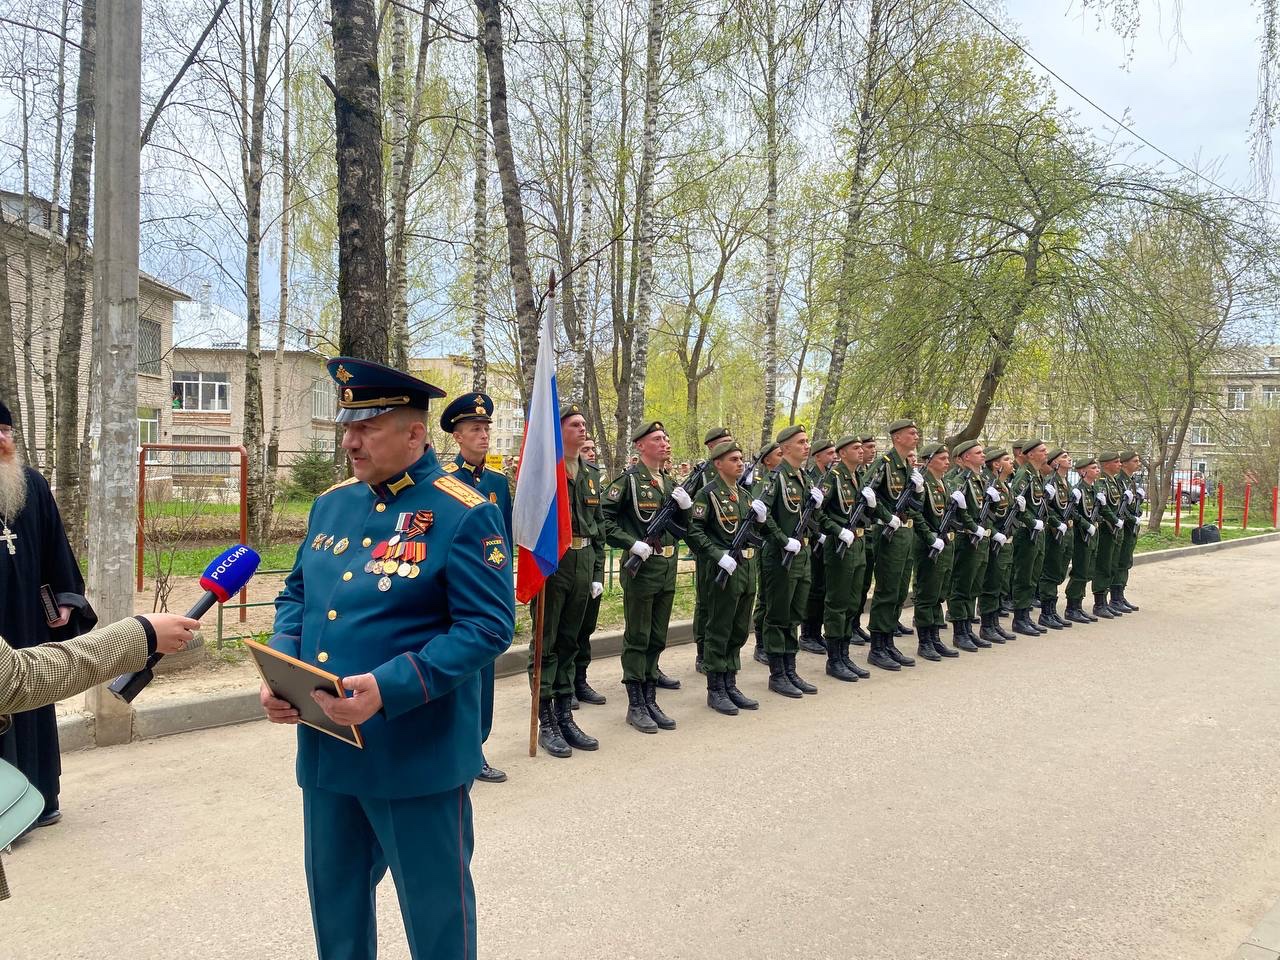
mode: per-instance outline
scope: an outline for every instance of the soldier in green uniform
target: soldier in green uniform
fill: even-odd
[[[1044,557],[1045,523],[1043,516],[1047,508],[1044,490],[1045,461],[1048,447],[1037,439],[1024,441],[1023,448],[1024,464],[1015,474],[1011,484],[1020,516],[1013,544],[1013,602],[1015,615],[1012,626],[1014,633],[1030,636],[1038,636],[1047,631],[1037,627],[1031,619],[1030,612],[1036,598],[1036,593]]]
[[[1071,623],[1058,615],[1057,608],[1058,592],[1066,577],[1073,544],[1071,531],[1075,521],[1068,513],[1072,502],[1068,476],[1073,460],[1060,446],[1047,451],[1046,467],[1050,472],[1045,476],[1046,518],[1044,557],[1038,587],[1038,598],[1041,612],[1037,622],[1039,626],[1054,629],[1070,627]]]
[[[769,689],[784,696],[798,698],[804,693],[816,693],[818,689],[796,673],[797,628],[804,615],[809,587],[811,532],[800,528],[800,521],[810,500],[821,506],[822,492],[809,483],[803,465],[809,451],[809,443],[803,425],[792,425],[780,431],[775,439],[782,451],[782,459],[761,499],[766,507],[767,536],[762,553],[762,585],[765,597],[764,643],[769,662]],[[784,557],[790,553],[790,566],[784,566]]]
[[[1123,536],[1118,545],[1109,606],[1118,606],[1125,612],[1137,612],[1139,608],[1128,600],[1125,594],[1129,572],[1132,566],[1137,541],[1141,525],[1141,514],[1146,491],[1134,478],[1142,466],[1139,454],[1131,449],[1120,453],[1120,473],[1116,476],[1120,482],[1128,516],[1126,520]]]
[[[955,646],[963,650],[990,645],[991,640],[973,633],[973,625],[977,619],[977,601],[981,592],[990,553],[989,541],[990,529],[980,521],[985,502],[998,500],[998,491],[985,489],[981,472],[985,461],[984,448],[978,440],[968,440],[955,445],[950,452],[953,465],[949,478],[954,488],[964,496],[966,513],[972,523],[966,534],[958,536],[951,549],[954,555],[950,590],[947,600],[947,613],[952,623]],[[1002,636],[995,642],[1004,642]]]
[[[911,528],[923,519],[917,505],[925,487],[923,475],[910,464],[920,434],[912,419],[900,419],[889,424],[888,431],[893,449],[877,458],[867,482],[877,499],[876,514],[882,525],[875,548],[875,570],[876,588],[871,602],[870,621],[871,652],[867,660],[869,664],[891,671],[914,665],[915,660],[897,650],[894,639],[905,597],[902,592],[902,582],[911,562],[912,542]],[[910,485],[915,496],[908,496],[895,514],[895,506]]]
[[[1001,615],[1008,615],[1014,613],[1013,596],[1013,577],[1014,565],[1012,560],[1005,569],[1005,579],[1002,586],[1001,601]],[[1007,478],[1012,488],[1016,487],[1013,478],[1018,476],[1026,464],[1026,458],[1023,452],[1024,440],[1016,440],[1011,443],[1010,449],[1012,454],[1013,465],[1012,476]]]
[[[593,585],[579,631],[574,673],[574,694],[570,705],[576,710],[581,702],[600,706],[607,702],[607,698],[589,685],[587,674],[592,658],[591,637],[597,626],[603,587],[598,590]],[[583,443],[579,454],[583,467],[588,471],[589,487],[594,487],[597,502],[608,485],[597,463],[596,444],[589,435]],[[604,569],[605,549],[601,512],[600,536],[594,539],[592,545],[598,554],[600,568]]]
[[[1100,505],[1101,522],[1099,526],[1093,572],[1094,616],[1105,619],[1111,619],[1123,615],[1124,609],[1108,604],[1108,593],[1114,580],[1117,555],[1124,535],[1120,512],[1124,501],[1122,483],[1118,476],[1120,472],[1120,457],[1118,452],[1106,452],[1099,455],[1099,463],[1102,472],[1095,484],[1095,489]]]
[[[736,676],[741,667],[740,653],[749,633],[757,580],[755,548],[748,543],[733,551],[733,542],[743,525],[761,525],[766,511],[761,500],[748,501],[749,494],[738,485],[746,465],[740,447],[732,441],[722,441],[709,454],[716,474],[702,487],[694,501],[687,540],[706,572],[699,589],[698,602],[705,610],[703,660],[707,681],[707,704],[714,710],[725,715],[737,715],[739,708],[754,710],[760,705],[737,689]],[[722,571],[727,580],[722,587],[716,583]]]
[[[781,448],[773,441],[763,447],[754,474],[747,485],[753,499],[761,499],[782,459]],[[755,644],[753,659],[764,665],[768,666],[768,658],[764,648],[763,638],[764,632],[764,596],[762,566],[757,562],[757,585],[753,615],[753,621]]]
[[[870,635],[861,625],[861,617],[867,606],[867,601],[870,594],[875,565],[876,545],[880,537],[882,527],[873,519],[872,523],[868,526],[864,540],[864,550],[866,566],[859,593],[856,597],[852,621],[852,634],[850,642],[854,645],[862,645],[870,641]],[[861,465],[858,472],[856,481],[861,489],[870,489],[868,483],[874,472],[877,456],[876,438],[869,434],[863,434],[858,437],[862,453]]]
[[[862,445],[859,437],[850,435],[840,439],[833,448],[839,459],[825,474],[821,488],[823,493],[821,528],[826,537],[822,547],[826,582],[823,622],[827,653],[826,673],[837,679],[850,682],[870,675],[849,658],[854,616],[853,605],[860,594],[861,582],[866,570],[865,543],[870,511],[877,501],[873,492],[860,490],[856,477],[862,462]]]
[[[539,696],[539,744],[553,757],[568,758],[574,749],[598,750],[598,740],[581,730],[572,714],[572,702],[580,632],[589,599],[603,592],[603,550],[599,547],[605,532],[598,475],[583,464],[580,454],[586,435],[586,421],[579,404],[567,404],[560,411],[564,458],[572,525],[570,545],[543,589],[543,636]],[[533,649],[530,645],[529,676],[533,675]],[[536,622],[536,601],[531,607]]]
[[[984,456],[987,467],[983,475],[987,497],[993,497],[990,512],[991,529],[990,552],[979,598],[979,610],[981,621],[979,637],[993,643],[1015,639],[1015,635],[1004,630],[1000,622],[1002,594],[1012,562],[1013,554],[1006,531],[1010,522],[1010,515],[1016,508],[1008,482],[1014,468],[1013,457],[1002,448],[986,449]]]
[[[1095,486],[1100,470],[1096,456],[1078,465],[1079,479],[1071,492],[1076,505],[1076,515],[1071,537],[1072,545],[1071,565],[1065,594],[1066,600],[1065,616],[1068,621],[1076,623],[1093,623],[1098,619],[1084,610],[1083,601],[1087,586],[1093,575],[1093,566],[1097,540],[1099,512]]]
[[[824,535],[819,533],[813,546],[810,564],[811,581],[804,619],[801,624],[798,645],[801,650],[816,654],[827,654],[827,649],[823,641],[822,630],[826,587],[824,557]],[[810,461],[806,469],[811,485],[821,488],[823,480],[837,457],[833,441],[829,439],[819,439],[811,446]]]
[[[704,635],[705,611],[702,599],[706,595],[703,589],[703,583],[706,573],[702,561],[695,552],[694,558],[695,562],[694,580],[695,592],[695,605],[693,621],[693,632],[695,643],[695,670],[703,674]],[[709,460],[711,451],[722,442],[733,442],[733,438],[728,428],[721,426],[710,428],[704,438],[704,444]],[[714,478],[714,468],[708,466],[697,478],[685,485],[690,497],[695,497],[702,488]]]
[[[621,572],[625,624],[622,656],[623,679],[628,695],[627,723],[644,733],[675,729],[676,722],[662,711],[656,700],[658,657],[664,648],[676,589],[677,557],[677,538],[667,529],[655,545],[645,540],[650,519],[670,496],[679,509],[679,525],[686,528],[691,499],[660,467],[670,454],[670,445],[663,423],[651,420],[631,436],[640,460],[612,482],[606,493],[604,508],[608,543],[641,560],[637,573]]]
[[[947,473],[950,466],[950,454],[942,443],[929,443],[921,451],[920,458],[924,466],[924,489],[920,511],[922,519],[915,527],[914,547],[916,572],[914,621],[918,639],[918,656],[937,662],[944,657],[958,657],[960,653],[944,644],[939,632],[945,625],[941,600],[949,594],[953,567],[956,530],[977,527],[967,511],[967,501],[964,490],[948,482]]]

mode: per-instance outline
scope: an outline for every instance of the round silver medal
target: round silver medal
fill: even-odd
[[[384,575],[378,580],[378,589],[383,592],[390,591],[392,582],[390,576]]]

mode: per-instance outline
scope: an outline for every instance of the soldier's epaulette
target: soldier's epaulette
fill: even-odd
[[[436,479],[432,485],[451,496],[469,508],[488,502],[485,497],[479,494],[476,490],[454,476],[448,475]]]
[[[348,486],[359,482],[356,477],[352,477],[330,486],[319,494],[318,496],[322,496],[340,488]]]
[[[444,464],[442,468],[444,472],[451,474],[456,472],[459,468],[457,462],[451,462]]]

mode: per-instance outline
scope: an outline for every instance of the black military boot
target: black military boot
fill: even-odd
[[[736,679],[737,671],[729,671],[723,675],[725,691],[729,699],[738,707],[745,710],[755,710],[759,708],[759,702],[745,695],[736,685]]]
[[[1012,628],[1014,633],[1026,636],[1040,636],[1042,631],[1036,628],[1030,619],[1030,608],[1021,608],[1016,610],[1014,619],[1012,623]]]
[[[1071,628],[1073,624],[1058,613],[1057,600],[1055,599],[1050,604],[1049,612],[1050,616],[1064,628]]]
[[[787,678],[793,686],[804,694],[814,694],[818,693],[818,688],[800,677],[796,671],[796,653],[783,653],[784,668]]]
[[[1068,622],[1086,624],[1092,622],[1092,618],[1085,614],[1080,600],[1068,600],[1065,609],[1065,617]]]
[[[664,713],[656,701],[657,684],[653,682],[646,682],[643,687],[645,704],[650,716],[661,730],[674,730],[676,726],[676,721]]]
[[[1120,594],[1122,602],[1130,608],[1131,612],[1137,612],[1140,608],[1128,600],[1125,592],[1126,588],[1121,586]]]
[[[755,644],[753,654],[753,659],[757,662],[767,666],[769,665],[769,659],[764,647],[762,638],[758,630],[755,633]]]
[[[803,697],[802,692],[792,684],[787,675],[785,668],[784,655],[771,653],[768,656],[770,677],[768,683],[768,689],[787,697],[799,699]]]
[[[665,674],[659,666],[657,672],[657,679],[655,682],[656,687],[663,689],[670,690],[680,689],[681,685],[681,681]]]
[[[852,671],[841,651],[842,644],[847,650],[847,644],[832,638],[827,638],[827,661],[825,669],[826,674],[836,679],[847,682],[856,682],[859,676]]]
[[[932,632],[936,627],[922,625],[917,622],[915,628],[918,637],[917,656],[933,662],[940,662],[942,657],[934,648],[932,638]]]
[[[952,642],[955,648],[967,652],[977,652],[978,648],[977,646],[964,630],[963,623],[957,620],[952,622],[953,634]]]
[[[578,701],[594,705],[602,705],[606,703],[606,697],[593,689],[587,681],[587,666],[582,666],[575,667],[574,694]]]
[[[871,635],[871,648],[868,658],[869,665],[892,671],[900,671],[901,665],[888,654],[886,647],[887,634],[872,631]]]
[[[1112,586],[1111,591],[1111,596],[1109,604],[1113,609],[1119,606],[1123,613],[1137,612],[1138,608],[1127,601],[1124,596],[1124,591],[1123,587]]]
[[[572,749],[564,737],[559,727],[551,698],[541,698],[539,702],[539,719],[538,742],[551,756],[559,758],[567,758],[572,756]]]
[[[853,634],[849,642],[854,645],[864,645],[871,639],[870,634],[860,625],[860,614],[854,618],[852,624]]]
[[[896,623],[893,636],[908,636],[914,634],[914,630],[906,626],[899,621]]]
[[[941,627],[933,626],[930,631],[930,638],[933,648],[940,656],[948,658],[955,658],[959,657],[959,652],[951,647],[947,646],[940,634]]]
[[[1011,597],[1003,596],[1000,599],[999,614],[1002,616],[1007,616],[1015,612],[1012,604]]]
[[[991,614],[991,627],[1007,641],[1012,641],[1016,639],[1016,635],[1004,628],[1001,622],[999,610]]]
[[[915,666],[915,660],[904,654],[896,648],[893,635],[888,635],[885,640],[885,653],[896,662],[902,666]]]
[[[1063,629],[1062,625],[1051,614],[1051,607],[1048,601],[1040,600],[1040,606],[1041,612],[1037,621],[1038,625],[1044,628],[1059,630]]]
[[[998,613],[986,613],[981,615],[981,625],[978,636],[992,644],[998,643],[1002,644],[1006,642],[1005,636],[999,631]]]
[[[580,703],[576,695],[572,693],[570,702],[571,704],[571,710],[577,711],[580,707]]]
[[[847,668],[857,677],[861,679],[865,679],[870,677],[870,673],[861,667],[849,657],[850,640],[844,640],[840,642],[840,655]]]
[[[703,662],[703,640],[695,640],[695,670],[697,673],[704,674],[705,670]]]
[[[1090,623],[1094,623],[1098,622],[1099,618],[1092,615],[1083,605],[1083,598],[1076,601],[1076,606],[1077,612],[1083,615]]]
[[[1095,592],[1092,613],[1093,616],[1100,619],[1115,619],[1117,616],[1109,607],[1106,602],[1106,592]]]
[[[736,716],[739,712],[738,706],[730,699],[725,688],[725,674],[717,672],[710,672],[706,673],[707,681],[707,705],[717,712],[725,715]]]
[[[822,640],[821,623],[814,621],[802,621],[798,641],[798,645],[800,649],[813,654],[826,654],[826,648]]]
[[[959,621],[962,631],[967,639],[976,647],[981,648],[989,648],[992,644],[971,629],[975,621],[967,619]]]
[[[628,708],[626,718],[626,722],[641,732],[649,734],[656,734],[659,729],[647,710],[642,683],[635,681],[627,681],[625,685],[628,696]]]
[[[588,735],[576,724],[570,704],[570,696],[568,694],[556,696],[554,706],[556,719],[563,738],[571,748],[589,751],[598,750],[599,744],[597,739]]]

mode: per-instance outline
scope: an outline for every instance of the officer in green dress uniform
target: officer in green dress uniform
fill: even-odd
[[[577,709],[580,702],[595,705],[604,705],[608,699],[589,685],[587,674],[592,658],[591,637],[597,626],[603,587],[597,591],[593,585],[579,631],[574,676],[574,694],[571,701],[571,708]],[[596,444],[588,435],[582,445],[579,456],[589,479],[588,488],[594,488],[594,498],[598,503],[608,485],[597,462]],[[603,515],[601,511],[599,525],[599,536],[593,540],[593,547],[598,555],[598,561],[602,570],[605,559],[605,548],[603,532]]]
[[[695,593],[695,605],[693,621],[693,632],[695,643],[695,670],[700,673],[704,672],[703,664],[705,608],[702,598],[707,595],[704,591],[705,567],[700,557],[695,553],[694,557],[695,563],[694,579]],[[727,427],[719,426],[711,428],[704,437],[704,446],[710,461],[711,451],[723,442],[734,442]],[[686,490],[692,499],[699,491],[714,478],[714,467],[708,466],[696,479],[686,485]]]
[[[876,545],[875,570],[876,586],[871,605],[870,618],[871,651],[868,660],[869,664],[893,671],[916,664],[914,659],[898,651],[894,643],[900,615],[905,599],[903,580],[909,577],[912,554],[912,527],[923,518],[918,508],[925,486],[923,474],[910,464],[920,435],[913,419],[900,419],[889,424],[888,431],[893,449],[877,458],[868,483],[877,500],[876,513],[882,525]],[[905,499],[899,513],[893,511],[908,486],[914,492]]]
[[[822,634],[826,588],[824,554],[825,533],[819,532],[813,545],[810,563],[810,587],[804,618],[801,624],[798,643],[799,649],[811,653],[825,655],[827,651]],[[811,485],[821,488],[824,479],[837,457],[833,440],[820,438],[811,445],[809,464],[805,468]]]
[[[823,621],[827,651],[827,674],[842,681],[851,682],[870,675],[849,658],[849,649],[855,615],[853,606],[861,592],[861,583],[866,571],[865,543],[870,512],[877,502],[873,491],[860,489],[856,478],[862,463],[862,445],[859,436],[850,435],[840,439],[833,447],[839,460],[827,470],[822,483],[823,501],[820,527],[826,538],[822,548],[826,584]],[[862,510],[856,522],[851,523],[860,506]]]
[[[1014,613],[1013,596],[1014,563],[1011,561],[1005,569],[1005,579],[1002,586],[1001,601],[1001,615],[1008,615]],[[1030,441],[1016,440],[1011,443],[1010,449],[1012,454],[1013,464],[1012,475],[1007,479],[1016,494],[1017,486],[1014,482],[1014,477],[1022,478],[1018,476],[1024,469],[1027,461],[1023,451],[1024,444]],[[1025,509],[1025,505],[1017,511],[1021,514]]]
[[[955,647],[962,649],[986,646],[992,641],[973,632],[973,626],[977,621],[977,603],[982,587],[990,552],[990,516],[983,525],[979,520],[988,498],[994,502],[998,497],[998,490],[987,491],[981,473],[985,460],[984,448],[978,440],[968,440],[955,445],[950,452],[953,466],[948,478],[952,486],[962,494],[965,500],[964,510],[970,521],[965,534],[958,535],[952,545],[953,561],[950,590],[947,599],[947,612],[952,624]]]
[[[1122,482],[1120,478],[1120,454],[1109,450],[1099,455],[1098,459],[1102,472],[1095,484],[1095,490],[1099,500],[1101,521],[1097,537],[1097,545],[1094,562],[1093,592],[1094,596],[1093,615],[1105,619],[1112,619],[1125,613],[1124,609],[1108,603],[1108,593],[1114,581],[1117,557],[1124,535],[1123,525],[1120,515],[1121,507],[1124,502]]]
[[[604,511],[608,543],[640,558],[641,564],[635,575],[621,570],[625,624],[622,656],[623,679],[628,695],[627,723],[644,733],[675,729],[676,722],[662,711],[656,700],[658,657],[664,648],[676,589],[678,539],[669,528],[654,546],[645,540],[650,519],[669,497],[677,503],[680,527],[686,530],[691,499],[660,467],[670,454],[670,445],[663,423],[651,420],[631,436],[640,460],[612,482],[606,493]]]
[[[1035,625],[1030,616],[1031,609],[1034,604],[1044,557],[1044,544],[1047,525],[1042,515],[1047,511],[1044,488],[1045,459],[1048,451],[1043,441],[1036,439],[1023,441],[1024,464],[1015,474],[1011,486],[1014,491],[1020,516],[1013,543],[1013,603],[1015,616],[1012,625],[1014,633],[1031,636],[1038,636],[1046,632]]]
[[[553,757],[568,758],[574,749],[593,751],[599,748],[598,740],[584,732],[573,717],[572,704],[580,631],[589,600],[603,592],[603,551],[600,546],[604,531],[600,486],[594,473],[585,467],[579,454],[587,432],[581,406],[569,403],[559,410],[571,524],[571,543],[543,589],[543,636],[539,697],[539,744]],[[529,676],[533,676],[532,648],[530,644]],[[533,620],[536,624],[536,597]]]
[[[1120,453],[1120,473],[1116,476],[1120,482],[1128,516],[1125,521],[1124,534],[1117,547],[1117,556],[1109,603],[1113,607],[1117,606],[1125,612],[1137,612],[1139,608],[1127,599],[1125,592],[1141,526],[1141,514],[1147,491],[1134,478],[1142,466],[1139,454],[1131,449]]]
[[[914,619],[918,642],[917,656],[936,662],[945,657],[959,657],[958,652],[945,644],[939,633],[946,623],[941,602],[949,593],[953,568],[956,531],[976,526],[968,515],[964,491],[948,480],[951,456],[943,443],[929,443],[922,448],[919,458],[923,466],[924,488],[920,510],[922,520],[914,526],[915,597]]]
[[[277,601],[272,648],[337,675],[350,696],[339,698],[317,690],[312,696],[335,723],[359,725],[363,750],[305,725],[298,725],[297,780],[302,789],[306,871],[319,960],[372,960],[376,953],[375,889],[389,868],[393,876],[412,958],[474,958],[476,953],[475,900],[469,866],[474,842],[469,788],[482,766],[481,671],[509,646],[515,629],[511,556],[501,510],[469,484],[443,471],[427,441],[427,400],[444,396],[438,388],[380,364],[339,356],[327,365],[339,388],[337,420],[345,426],[343,441],[355,476],[316,498],[293,568]],[[263,687],[260,700],[272,722],[298,724],[298,711]]]
[[[817,688],[796,673],[797,629],[805,613],[810,580],[810,548],[813,537],[810,530],[799,528],[809,501],[821,506],[822,492],[811,484],[803,466],[809,451],[809,443],[803,425],[792,425],[780,431],[775,439],[782,451],[782,459],[761,498],[767,512],[765,522],[768,532],[762,553],[762,585],[765,597],[764,643],[769,663],[769,690],[795,699],[806,693],[816,694]],[[784,566],[784,558],[790,554],[790,566]]]
[[[739,444],[722,440],[709,454],[715,473],[694,498],[687,541],[705,570],[697,600],[705,611],[703,660],[707,679],[707,704],[721,714],[737,715],[740,708],[754,710],[760,705],[737,689],[736,676],[741,667],[740,653],[749,633],[757,580],[756,547],[750,542],[741,545],[737,552],[730,548],[743,525],[756,526],[762,525],[766,507],[758,500],[748,500],[750,494],[738,485],[746,465]],[[716,582],[720,576],[727,578],[722,587]]]
[[[865,570],[853,610],[851,645],[864,645],[870,640],[870,634],[861,625],[861,617],[866,609],[874,574],[876,549],[882,528],[875,520],[875,512],[873,508],[871,524],[867,528],[864,540]],[[857,474],[856,481],[860,489],[869,489],[869,481],[874,472],[877,459],[877,445],[874,435],[864,433],[858,437],[862,453],[861,465]]]
[[[489,396],[480,391],[459,396],[447,406],[440,417],[440,427],[446,433],[451,434],[460,451],[453,458],[442,462],[442,469],[468,483],[502,511],[508,543],[512,542],[512,503],[509,484],[504,473],[486,468],[493,403]],[[494,690],[494,666],[491,662],[482,673],[482,731],[486,742],[492,726]],[[499,783],[508,780],[506,773],[490,766],[486,760],[477,779],[482,782]]]
[[[1000,622],[1003,592],[1008,579],[1008,571],[1012,565],[1013,552],[1005,531],[1009,523],[1010,511],[1017,511],[1008,482],[1014,470],[1014,461],[1008,451],[998,448],[987,448],[984,455],[986,466],[983,476],[988,498],[995,492],[990,513],[991,526],[990,551],[979,601],[979,611],[981,618],[979,637],[993,643],[1015,639],[1015,635],[1004,630]]]
[[[752,499],[761,499],[782,459],[781,449],[776,443],[771,441],[762,448],[759,461],[747,486]],[[755,661],[767,666],[768,658],[764,648],[764,595],[762,565],[757,563],[757,584],[753,614],[753,629],[755,641],[753,656]]]
[[[1071,622],[1060,617],[1057,611],[1058,592],[1067,575],[1072,546],[1072,531],[1075,520],[1068,513],[1071,501],[1068,475],[1073,462],[1069,454],[1058,446],[1047,452],[1044,486],[1046,501],[1046,522],[1044,556],[1038,587],[1039,604],[1041,612],[1037,621],[1039,626],[1054,629],[1062,629],[1071,626]]]
[[[1065,594],[1066,602],[1065,618],[1074,623],[1093,623],[1098,619],[1083,609],[1083,601],[1088,584],[1093,576],[1093,566],[1097,540],[1099,513],[1095,484],[1100,472],[1097,457],[1090,457],[1077,466],[1079,478],[1071,493],[1076,505],[1076,514],[1071,536],[1072,544],[1071,565]]]

